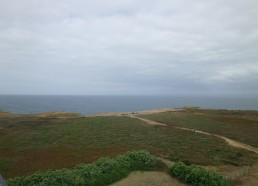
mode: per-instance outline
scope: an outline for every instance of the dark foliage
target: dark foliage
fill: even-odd
[[[179,162],[169,168],[169,173],[174,176],[179,178],[182,181],[186,183],[188,183],[195,186],[229,186],[229,184],[227,180],[218,173],[213,171],[209,171],[199,166],[195,165],[191,165],[189,166],[183,163],[183,162]]]
[[[127,176],[131,171],[138,170],[152,170],[158,162],[158,159],[152,156],[146,151],[133,151],[127,153],[123,155],[120,155],[114,158],[102,158],[91,164],[84,164],[78,165],[72,169],[51,170],[44,172],[37,172],[30,176],[26,177],[19,177],[12,179],[7,180],[8,186],[30,186],[34,185],[49,186],[60,186],[58,185],[67,186],[81,186],[85,185],[94,186],[98,186],[107,185]]]

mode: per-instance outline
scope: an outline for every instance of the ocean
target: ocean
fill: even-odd
[[[84,114],[92,114],[108,112],[135,112],[144,110],[164,108],[181,108],[185,106],[197,106],[203,108],[233,109],[242,110],[258,110],[258,97],[227,97],[219,96],[215,97],[209,96],[52,96],[6,95],[0,95],[0,110],[13,113],[20,114],[51,112],[55,111],[74,112]]]

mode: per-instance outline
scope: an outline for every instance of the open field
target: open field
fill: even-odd
[[[180,110],[176,112],[167,112],[157,113],[146,115],[141,115],[141,117],[162,123],[169,125],[188,128],[195,129],[215,134],[221,135],[240,142],[251,145],[258,148],[258,136],[257,138],[258,130],[258,111],[248,111],[226,110],[215,110],[193,109],[187,109],[185,110]]]
[[[40,170],[54,169],[73,166],[80,163],[90,163],[103,156],[114,156],[132,150],[136,150],[145,149],[157,156],[173,160],[179,160],[204,165],[249,165],[254,163],[257,159],[257,155],[251,152],[242,149],[231,147],[225,141],[213,136],[208,136],[178,129],[161,126],[155,126],[147,125],[144,121],[124,115],[110,116],[100,116],[88,117],[75,114],[66,114],[62,113],[50,114],[28,115],[14,115],[6,113],[1,113],[0,118],[0,171],[5,179],[14,177],[28,175]],[[147,115],[143,117],[153,117],[157,115]],[[168,114],[170,113],[159,113],[158,115]],[[182,111],[174,113],[180,115]]]

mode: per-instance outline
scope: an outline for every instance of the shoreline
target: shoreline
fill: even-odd
[[[30,113],[26,113],[18,114],[9,112],[2,110],[0,110],[0,117],[3,116],[27,116],[44,117],[48,117],[65,118],[84,117],[89,117],[108,116],[121,116],[140,115],[146,115],[158,113],[167,112],[175,112],[182,111],[190,109],[194,109],[213,110],[218,110],[237,111],[258,111],[256,110],[248,110],[230,109],[210,108],[203,108],[192,106],[184,106],[186,107],[178,108],[166,108],[154,109],[138,111],[117,112],[103,112],[92,114],[83,114],[75,112],[55,111],[50,112]]]
[[[142,114],[146,115],[151,114],[165,112],[175,112],[183,110],[186,110],[182,108],[162,108],[160,109],[144,110],[143,111],[131,112],[108,112],[100,113],[89,115],[85,115],[83,116],[88,116],[92,117],[97,116],[120,116],[133,115],[131,114],[135,115]]]
[[[165,112],[175,112],[185,110],[185,108],[162,108],[160,109],[155,109],[138,111],[126,112],[105,112],[93,114],[83,114],[72,112],[61,112],[57,111],[51,112],[35,113],[29,114],[17,114],[9,112],[1,111],[0,112],[0,116],[8,116],[6,115],[15,116],[29,116],[48,117],[69,118],[72,117],[88,117],[107,116],[127,116],[133,114],[135,115],[142,114],[146,115],[151,114]]]

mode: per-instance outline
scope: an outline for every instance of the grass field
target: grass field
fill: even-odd
[[[11,115],[2,113],[0,116],[0,172],[5,179],[20,176],[28,175],[40,170],[54,169],[66,167],[71,167],[79,163],[87,163],[92,162],[101,157],[106,156],[114,156],[132,150],[147,150],[155,155],[173,160],[179,160],[204,165],[213,165],[226,164],[241,165],[252,164],[257,158],[256,154],[240,149],[234,148],[229,146],[222,140],[212,136],[207,136],[187,131],[159,126],[150,126],[140,120],[123,116],[95,117],[82,117],[78,115],[71,115],[67,117],[27,115]],[[149,115],[148,117],[154,118],[158,115]]]
[[[182,127],[195,129],[205,131],[211,133],[217,134],[251,145],[258,148],[258,111],[248,111],[226,110],[214,110],[192,109],[187,109],[182,111],[174,112],[166,112],[148,115],[141,116],[141,117],[163,123],[170,125],[178,126]]]

